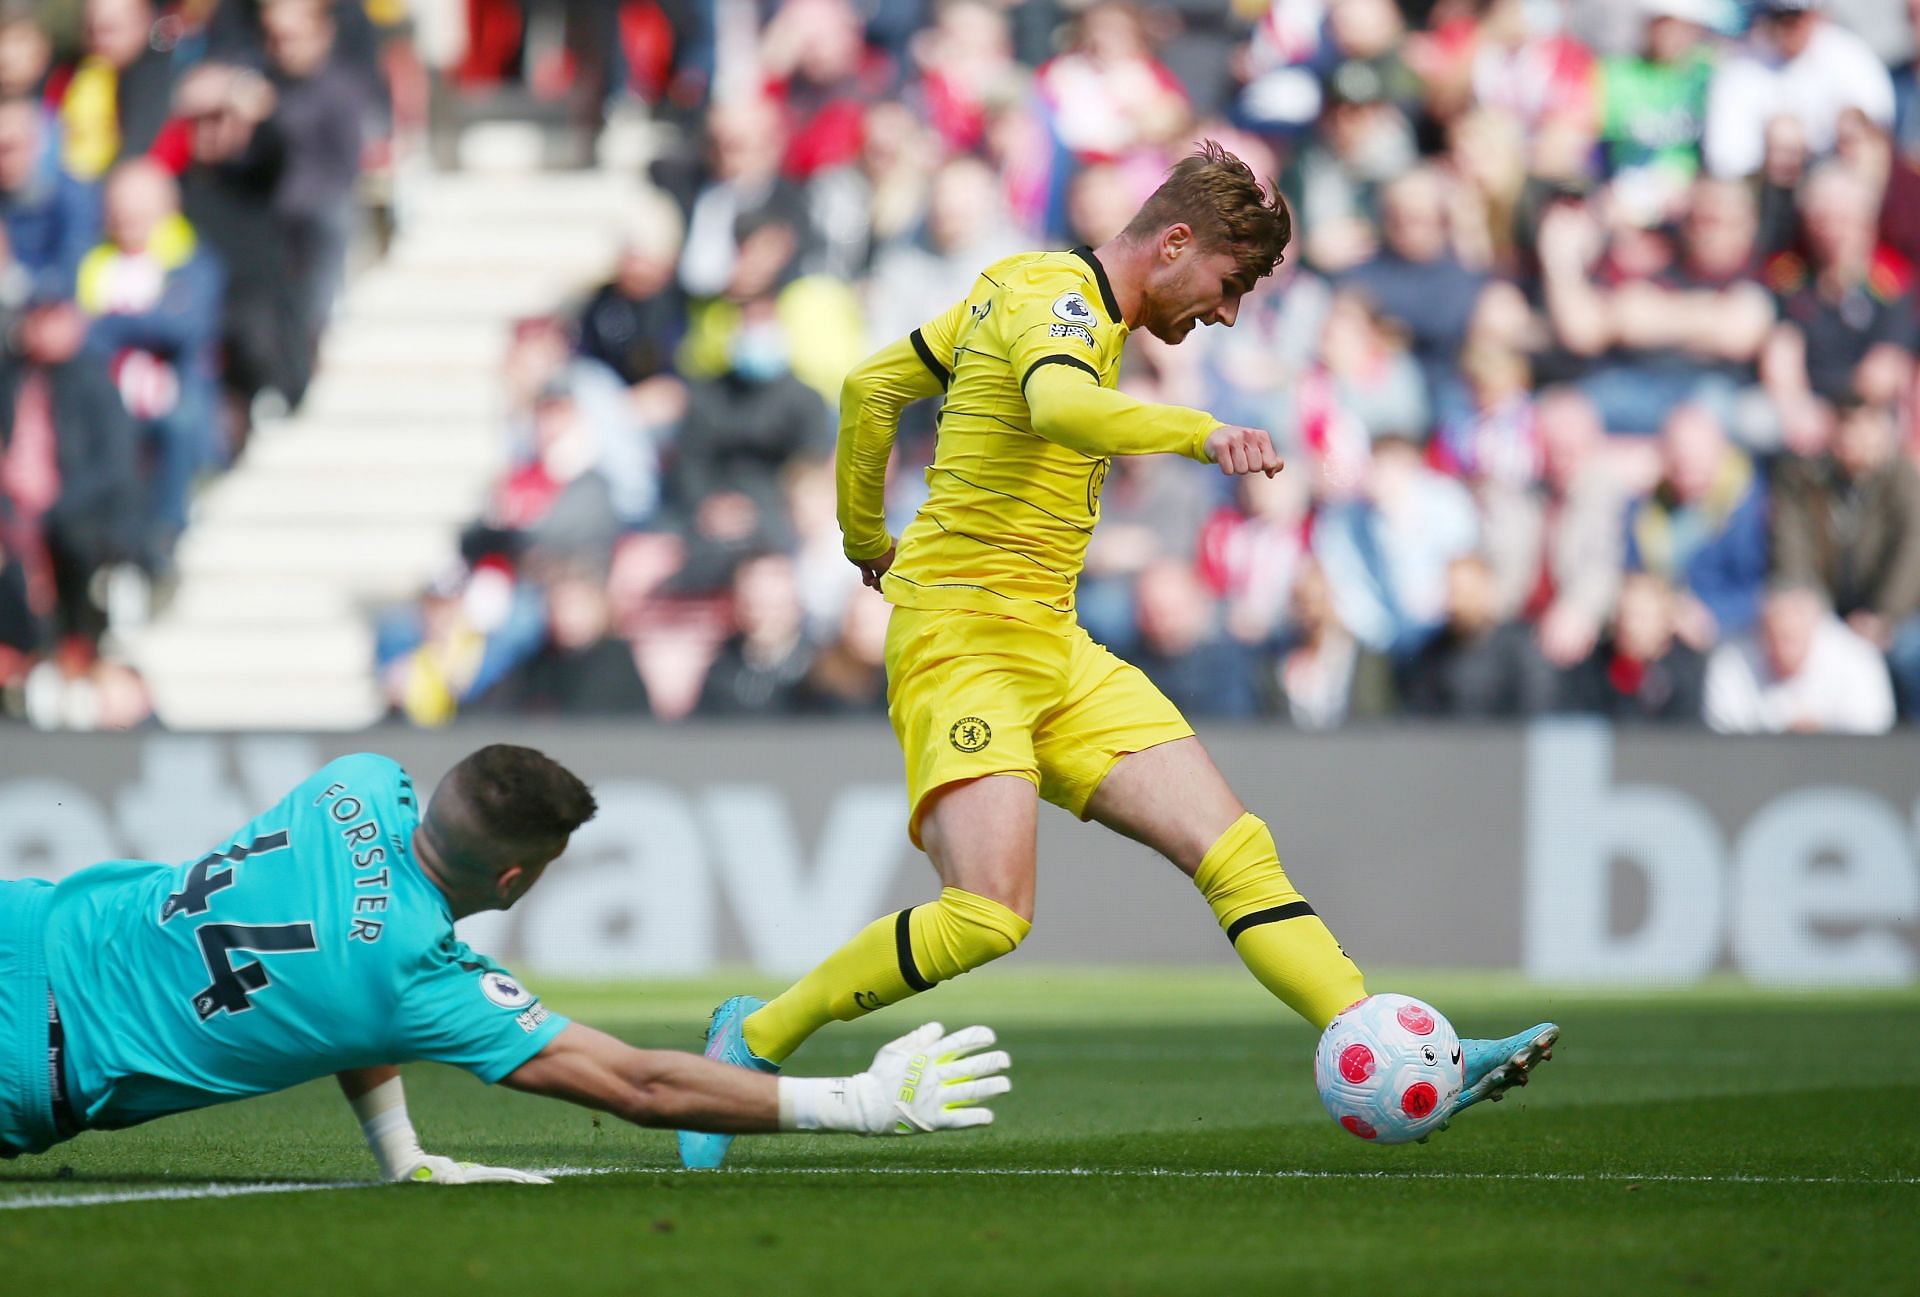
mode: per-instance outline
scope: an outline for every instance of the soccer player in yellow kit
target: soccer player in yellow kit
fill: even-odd
[[[1075,589],[1113,456],[1178,453],[1236,475],[1283,469],[1266,431],[1223,425],[1202,411],[1144,403],[1115,390],[1124,344],[1135,328],[1176,344],[1201,323],[1233,325],[1242,297],[1277,265],[1292,234],[1289,208],[1238,159],[1212,141],[1179,163],[1121,233],[1098,249],[1013,255],[985,269],[964,301],[857,366],[843,387],[837,467],[839,516],[846,555],[894,606],[886,646],[890,717],[906,757],[910,838],[929,855],[944,887],[936,900],[878,919],[772,1002],[734,996],[715,1010],[706,1055],[770,1072],[827,1021],[855,1019],[1014,951],[1028,933],[1034,906],[1037,808],[1041,798],[1154,847],[1194,880],[1244,963],[1265,987],[1317,1028],[1366,994],[1361,974],[1283,871],[1269,827],[1240,803],[1176,707],[1139,671],[1094,642],[1076,621]],[[945,393],[928,499],[896,545],[883,524],[883,486],[900,414],[908,402]],[[1459,1108],[1519,1083],[1558,1035],[1550,1023],[1500,1041],[1464,1041],[1467,1073]],[[679,1151],[688,1168],[718,1167],[731,1137],[682,1132]]]

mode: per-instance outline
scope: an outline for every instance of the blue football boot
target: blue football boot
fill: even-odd
[[[1467,1039],[1462,1041],[1464,1077],[1463,1087],[1448,1115],[1448,1122],[1464,1109],[1484,1099],[1501,1100],[1508,1089],[1526,1084],[1534,1065],[1549,1058],[1561,1032],[1557,1024],[1543,1023],[1503,1039]]]
[[[707,1034],[704,1056],[713,1060],[770,1074],[779,1073],[780,1065],[758,1057],[745,1042],[743,1027],[746,1018],[763,1006],[764,1000],[750,996],[734,996],[724,1001],[713,1013]],[[734,1135],[681,1131],[677,1135],[681,1163],[685,1169],[716,1169],[724,1162]]]

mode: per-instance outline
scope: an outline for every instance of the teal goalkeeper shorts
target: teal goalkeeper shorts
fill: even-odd
[[[53,1119],[49,1051],[49,979],[45,956],[45,918],[55,887],[42,879],[0,882],[0,1154],[39,1153],[61,1141]]]

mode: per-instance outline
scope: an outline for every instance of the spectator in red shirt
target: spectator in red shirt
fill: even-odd
[[[1582,43],[1563,33],[1534,30],[1535,14],[1525,0],[1472,0],[1473,16],[1446,24],[1411,49],[1415,65],[1427,76],[1430,110],[1443,119],[1453,118],[1471,102],[1510,114],[1521,123],[1530,140],[1552,127],[1588,140],[1597,135],[1598,81],[1595,59]]]
[[[1891,134],[1855,108],[1843,111],[1836,128],[1836,156],[1881,195],[1878,236],[1883,246],[1895,253],[1909,266],[1920,265],[1920,160],[1897,150]]]
[[[1235,501],[1214,511],[1200,531],[1196,570],[1205,586],[1225,603],[1227,631],[1236,639],[1250,645],[1265,645],[1277,635],[1296,575],[1305,554],[1308,506],[1306,474],[1292,471],[1270,478],[1255,473],[1236,481]]]
[[[608,562],[618,525],[608,483],[598,466],[601,449],[595,431],[570,384],[563,378],[550,383],[538,394],[533,407],[533,453],[501,482],[483,529],[510,558],[530,550],[544,550],[602,566]]]
[[[1066,52],[1042,65],[1037,75],[1040,92],[1051,113],[1054,131],[1061,144],[1081,161],[1120,159],[1140,144],[1167,140],[1187,121],[1187,96],[1175,77],[1154,56],[1141,12],[1127,4],[1103,0],[1081,14]]]
[[[856,159],[862,148],[862,121],[866,106],[887,92],[892,73],[884,56],[866,46],[860,17],[848,0],[788,0],[774,14],[763,33],[760,54],[769,79],[768,93],[783,108],[790,133],[782,165],[786,175],[801,180]]]
[[[970,153],[983,145],[990,103],[1007,100],[1019,93],[1028,75],[1013,59],[1011,27],[1005,10],[987,0],[949,0],[937,7],[933,24],[914,36],[911,49],[919,74],[916,96],[922,113],[932,124],[950,153]]]

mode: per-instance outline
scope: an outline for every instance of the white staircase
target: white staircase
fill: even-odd
[[[373,672],[372,612],[409,598],[456,559],[458,531],[478,514],[503,462],[502,365],[513,319],[549,310],[609,271],[635,187],[631,174],[514,172],[425,175],[411,181],[404,228],[390,256],[351,283],[329,336],[319,375],[298,416],[257,428],[239,463],[200,494],[178,552],[178,591],[152,623],[126,635],[127,650],[148,681],[159,720],[171,728],[341,730],[370,725],[386,710]]]

